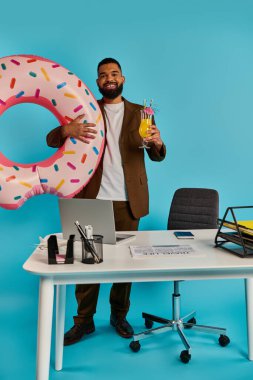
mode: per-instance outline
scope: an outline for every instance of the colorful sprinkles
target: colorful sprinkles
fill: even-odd
[[[76,170],[76,166],[74,166],[71,162],[67,162],[67,166],[73,170]]]
[[[27,62],[28,63],[33,63],[37,61],[37,59],[33,58],[32,59],[28,59]]]
[[[63,185],[65,181],[63,178],[56,187],[56,190],[59,190]]]
[[[19,66],[20,64],[20,62],[16,60],[12,59],[11,58],[11,62],[16,65]]]
[[[63,154],[74,154],[77,152],[75,151],[64,151]]]
[[[101,112],[96,120],[96,124],[98,124],[100,121],[102,116]]]
[[[96,108],[92,102],[90,102],[90,105],[93,109],[94,110],[96,111]]]
[[[84,164],[86,160],[87,156],[86,152],[85,154],[83,154],[81,161],[82,164]]]
[[[16,179],[16,176],[12,175],[13,176],[10,176],[6,178],[6,182],[9,182]]]
[[[68,84],[65,82],[63,82],[57,85],[57,89],[60,89],[66,86]]]
[[[74,144],[78,143],[77,142],[75,138],[71,137],[70,136],[70,141]]]
[[[45,70],[42,66],[41,71],[43,75],[46,80],[46,81],[50,81],[50,78],[46,70]]]
[[[17,208],[27,199],[37,194],[48,193],[57,194],[64,197],[77,192],[88,182],[96,167],[101,156],[104,136],[102,115],[93,96],[82,81],[71,71],[65,69],[60,65],[49,60],[34,56],[17,55],[0,59],[0,80],[5,86],[0,87],[0,107],[1,111],[10,106],[24,102],[33,102],[48,108],[58,119],[62,125],[71,122],[81,113],[85,113],[85,119],[82,123],[94,122],[98,127],[99,132],[96,136],[95,144],[86,144],[74,137],[67,139],[63,147],[58,150],[52,158],[36,164],[26,165],[18,164],[13,162],[8,166],[0,162],[0,172],[2,176],[2,183],[0,187],[0,204],[7,208]],[[57,76],[55,71],[58,67]]]
[[[10,88],[13,89],[15,87],[16,79],[17,78],[12,78],[10,84]]]
[[[84,106],[80,105],[76,107],[75,107],[73,111],[76,113],[77,112],[83,108],[83,107]]]
[[[21,181],[19,183],[24,186],[30,188],[32,188],[32,185],[28,183]]]
[[[40,94],[40,89],[36,89],[35,94],[35,98],[38,98]]]
[[[16,96],[16,98],[18,98],[22,97],[25,93],[24,91],[20,91]]]
[[[75,99],[76,97],[76,96],[70,93],[64,93],[64,96],[67,97]]]

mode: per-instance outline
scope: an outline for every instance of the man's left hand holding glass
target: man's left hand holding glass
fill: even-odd
[[[157,149],[159,151],[163,145],[163,142],[160,135],[160,132],[156,125],[151,125],[149,128],[148,132],[148,136],[143,140],[147,143],[153,143]]]

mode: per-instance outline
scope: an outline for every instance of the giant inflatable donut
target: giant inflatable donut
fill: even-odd
[[[81,114],[85,114],[84,122],[95,122],[98,133],[89,145],[73,138],[67,139],[62,147],[55,152],[51,157],[41,162],[30,164],[22,164],[16,163],[7,158],[0,151],[0,206],[9,209],[15,209],[21,206],[28,198],[39,194],[48,193],[67,198],[73,197],[77,193],[87,184],[95,171],[101,157],[104,145],[104,124],[100,109],[93,95],[84,83],[70,71],[58,64],[42,57],[25,55],[4,57],[0,59],[0,115],[10,107],[20,103],[35,103],[45,107],[55,115],[61,125],[66,124]]]

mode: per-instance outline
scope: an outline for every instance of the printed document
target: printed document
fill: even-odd
[[[133,258],[152,256],[156,256],[181,255],[185,255],[189,254],[195,250],[189,245],[156,245],[154,246],[130,246],[130,251]]]

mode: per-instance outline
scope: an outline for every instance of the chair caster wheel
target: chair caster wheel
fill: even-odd
[[[230,340],[228,336],[224,335],[220,335],[219,340],[219,342],[220,346],[224,347],[228,345],[230,342]]]
[[[186,322],[194,325],[196,325],[197,322],[195,318],[194,317],[192,318]],[[192,326],[185,326],[186,329],[188,329],[192,328]]]
[[[138,352],[140,350],[141,346],[139,342],[140,341],[132,341],[129,345],[129,346],[133,352]]]
[[[189,362],[191,358],[191,353],[190,355],[188,350],[183,350],[180,355],[180,358],[183,363],[187,363]]]
[[[145,319],[145,327],[149,329],[151,329],[153,326],[153,321],[149,319]]]

